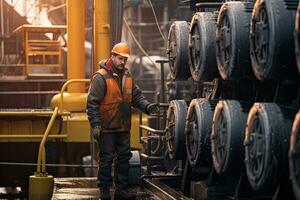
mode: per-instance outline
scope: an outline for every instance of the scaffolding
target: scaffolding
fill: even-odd
[[[22,48],[17,52],[20,56],[18,61],[18,65],[23,66],[23,74],[28,77],[29,76],[34,76],[38,75],[40,76],[48,74],[51,75],[61,75],[63,76],[61,67],[62,65],[62,60],[61,49],[62,47],[61,42],[58,37],[66,31],[66,26],[62,25],[50,26],[32,25],[26,24],[16,28],[13,32],[17,39],[19,34],[21,34],[23,48]],[[39,74],[34,70],[29,70],[35,68],[39,68]],[[43,69],[52,69],[49,74],[49,70],[44,70]],[[47,34],[48,37],[43,37]]]

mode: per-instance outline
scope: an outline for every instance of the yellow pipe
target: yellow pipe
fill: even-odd
[[[110,54],[110,39],[111,35],[110,31],[109,0],[94,0],[94,53],[94,71],[95,73],[98,69],[98,64],[102,59],[106,59],[109,58]],[[110,12],[113,14],[115,13]]]
[[[67,57],[68,79],[80,79],[85,78],[85,49],[84,45],[85,37],[85,1],[79,0],[67,0],[67,20],[68,48]],[[68,88],[68,92],[85,92],[85,86],[75,84]]]
[[[68,86],[68,85],[72,83],[77,82],[77,83],[79,82],[83,83],[81,82],[90,82],[90,80],[88,79],[71,79],[73,80],[68,80],[62,87],[60,91],[60,113],[64,112],[63,111],[63,96],[64,92]]]
[[[26,30],[24,30],[24,41],[25,57],[25,64],[24,69],[25,67],[24,72],[25,74],[23,75],[27,76],[28,74],[28,66],[29,62],[28,55],[28,46],[27,48],[28,40],[28,31]]]
[[[40,173],[41,168],[40,164],[41,165],[42,156],[43,152],[44,145],[47,139],[49,133],[55,121],[56,117],[58,113],[58,108],[56,107],[53,112],[53,114],[49,122],[43,137],[39,147],[38,157],[37,168],[37,173]]]
[[[43,148],[42,153],[42,173],[46,173],[46,155],[45,148],[44,146],[43,146],[42,150]]]
[[[20,112],[15,111],[9,112],[11,111],[5,112],[7,111],[2,112],[1,110],[0,115],[1,116],[11,116],[15,117],[30,116],[39,116],[44,117],[51,116],[53,113],[53,111],[49,111],[41,112],[40,111],[36,112],[35,111],[29,112],[31,111],[27,112],[19,111]],[[64,115],[66,116],[70,114],[70,113],[65,111],[64,113],[60,113],[60,115]]]
[[[21,135],[17,134],[12,134],[10,135],[0,135],[0,139],[36,139],[43,138],[44,135],[40,134],[36,135],[24,134]],[[65,134],[52,134],[48,136],[48,138],[57,139],[62,139],[67,138],[67,135]]]

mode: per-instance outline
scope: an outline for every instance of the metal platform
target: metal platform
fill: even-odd
[[[52,199],[58,200],[59,199],[99,199],[99,190],[97,186],[96,178],[90,177],[92,178],[84,177],[82,178],[55,178],[54,181],[55,182],[54,186],[54,190]]]
[[[54,178],[54,190],[52,200],[71,199],[99,199],[100,192],[97,183],[96,177],[81,177],[77,178]],[[186,200],[191,199],[184,196],[178,192],[161,182],[157,179],[155,180],[147,179],[144,180],[142,185],[130,185],[128,190],[132,192],[136,192],[137,196],[137,200],[163,200],[170,199],[168,200],[179,199]],[[112,187],[111,192],[112,200],[114,200],[113,196],[114,190]]]
[[[54,190],[52,199],[54,200],[69,199],[99,199],[100,197],[100,193],[99,189],[97,185],[97,181],[96,177],[80,177],[76,178],[55,178],[54,181],[55,182],[54,186]],[[155,199],[159,200],[160,199],[150,194],[150,192],[143,189],[138,185],[131,185],[128,190],[133,191],[131,192],[136,192],[137,196],[137,199],[144,200],[151,199],[155,200]],[[113,197],[114,191],[113,187],[111,190],[111,196]]]

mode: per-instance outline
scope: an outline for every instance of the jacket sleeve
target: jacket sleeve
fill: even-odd
[[[133,84],[132,99],[132,106],[147,114],[149,114],[149,112],[147,110],[147,106],[150,104],[148,100],[147,100],[145,96],[143,96],[141,91],[137,85],[135,84]]]
[[[104,77],[100,74],[98,73],[93,76],[88,93],[87,100],[87,113],[89,121],[92,127],[94,127],[98,125],[100,125],[100,121],[99,106],[101,101],[103,100],[106,93],[106,83]]]

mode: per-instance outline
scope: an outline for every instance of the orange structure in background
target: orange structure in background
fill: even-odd
[[[62,65],[62,57],[61,50],[62,46],[59,40],[60,35],[66,32],[66,26],[62,25],[49,26],[33,25],[25,24],[15,29],[13,33],[15,34],[17,38],[20,37],[19,34],[22,34],[23,42],[23,49],[18,53],[22,55],[20,60],[18,64],[24,65],[23,75],[27,76],[38,76],[49,75],[53,76],[57,75],[59,76],[63,76],[61,67]],[[34,70],[30,71],[34,68],[40,68],[38,73]],[[49,74],[49,68],[54,69]],[[49,37],[46,37],[46,33]],[[48,70],[42,70],[48,68]]]

